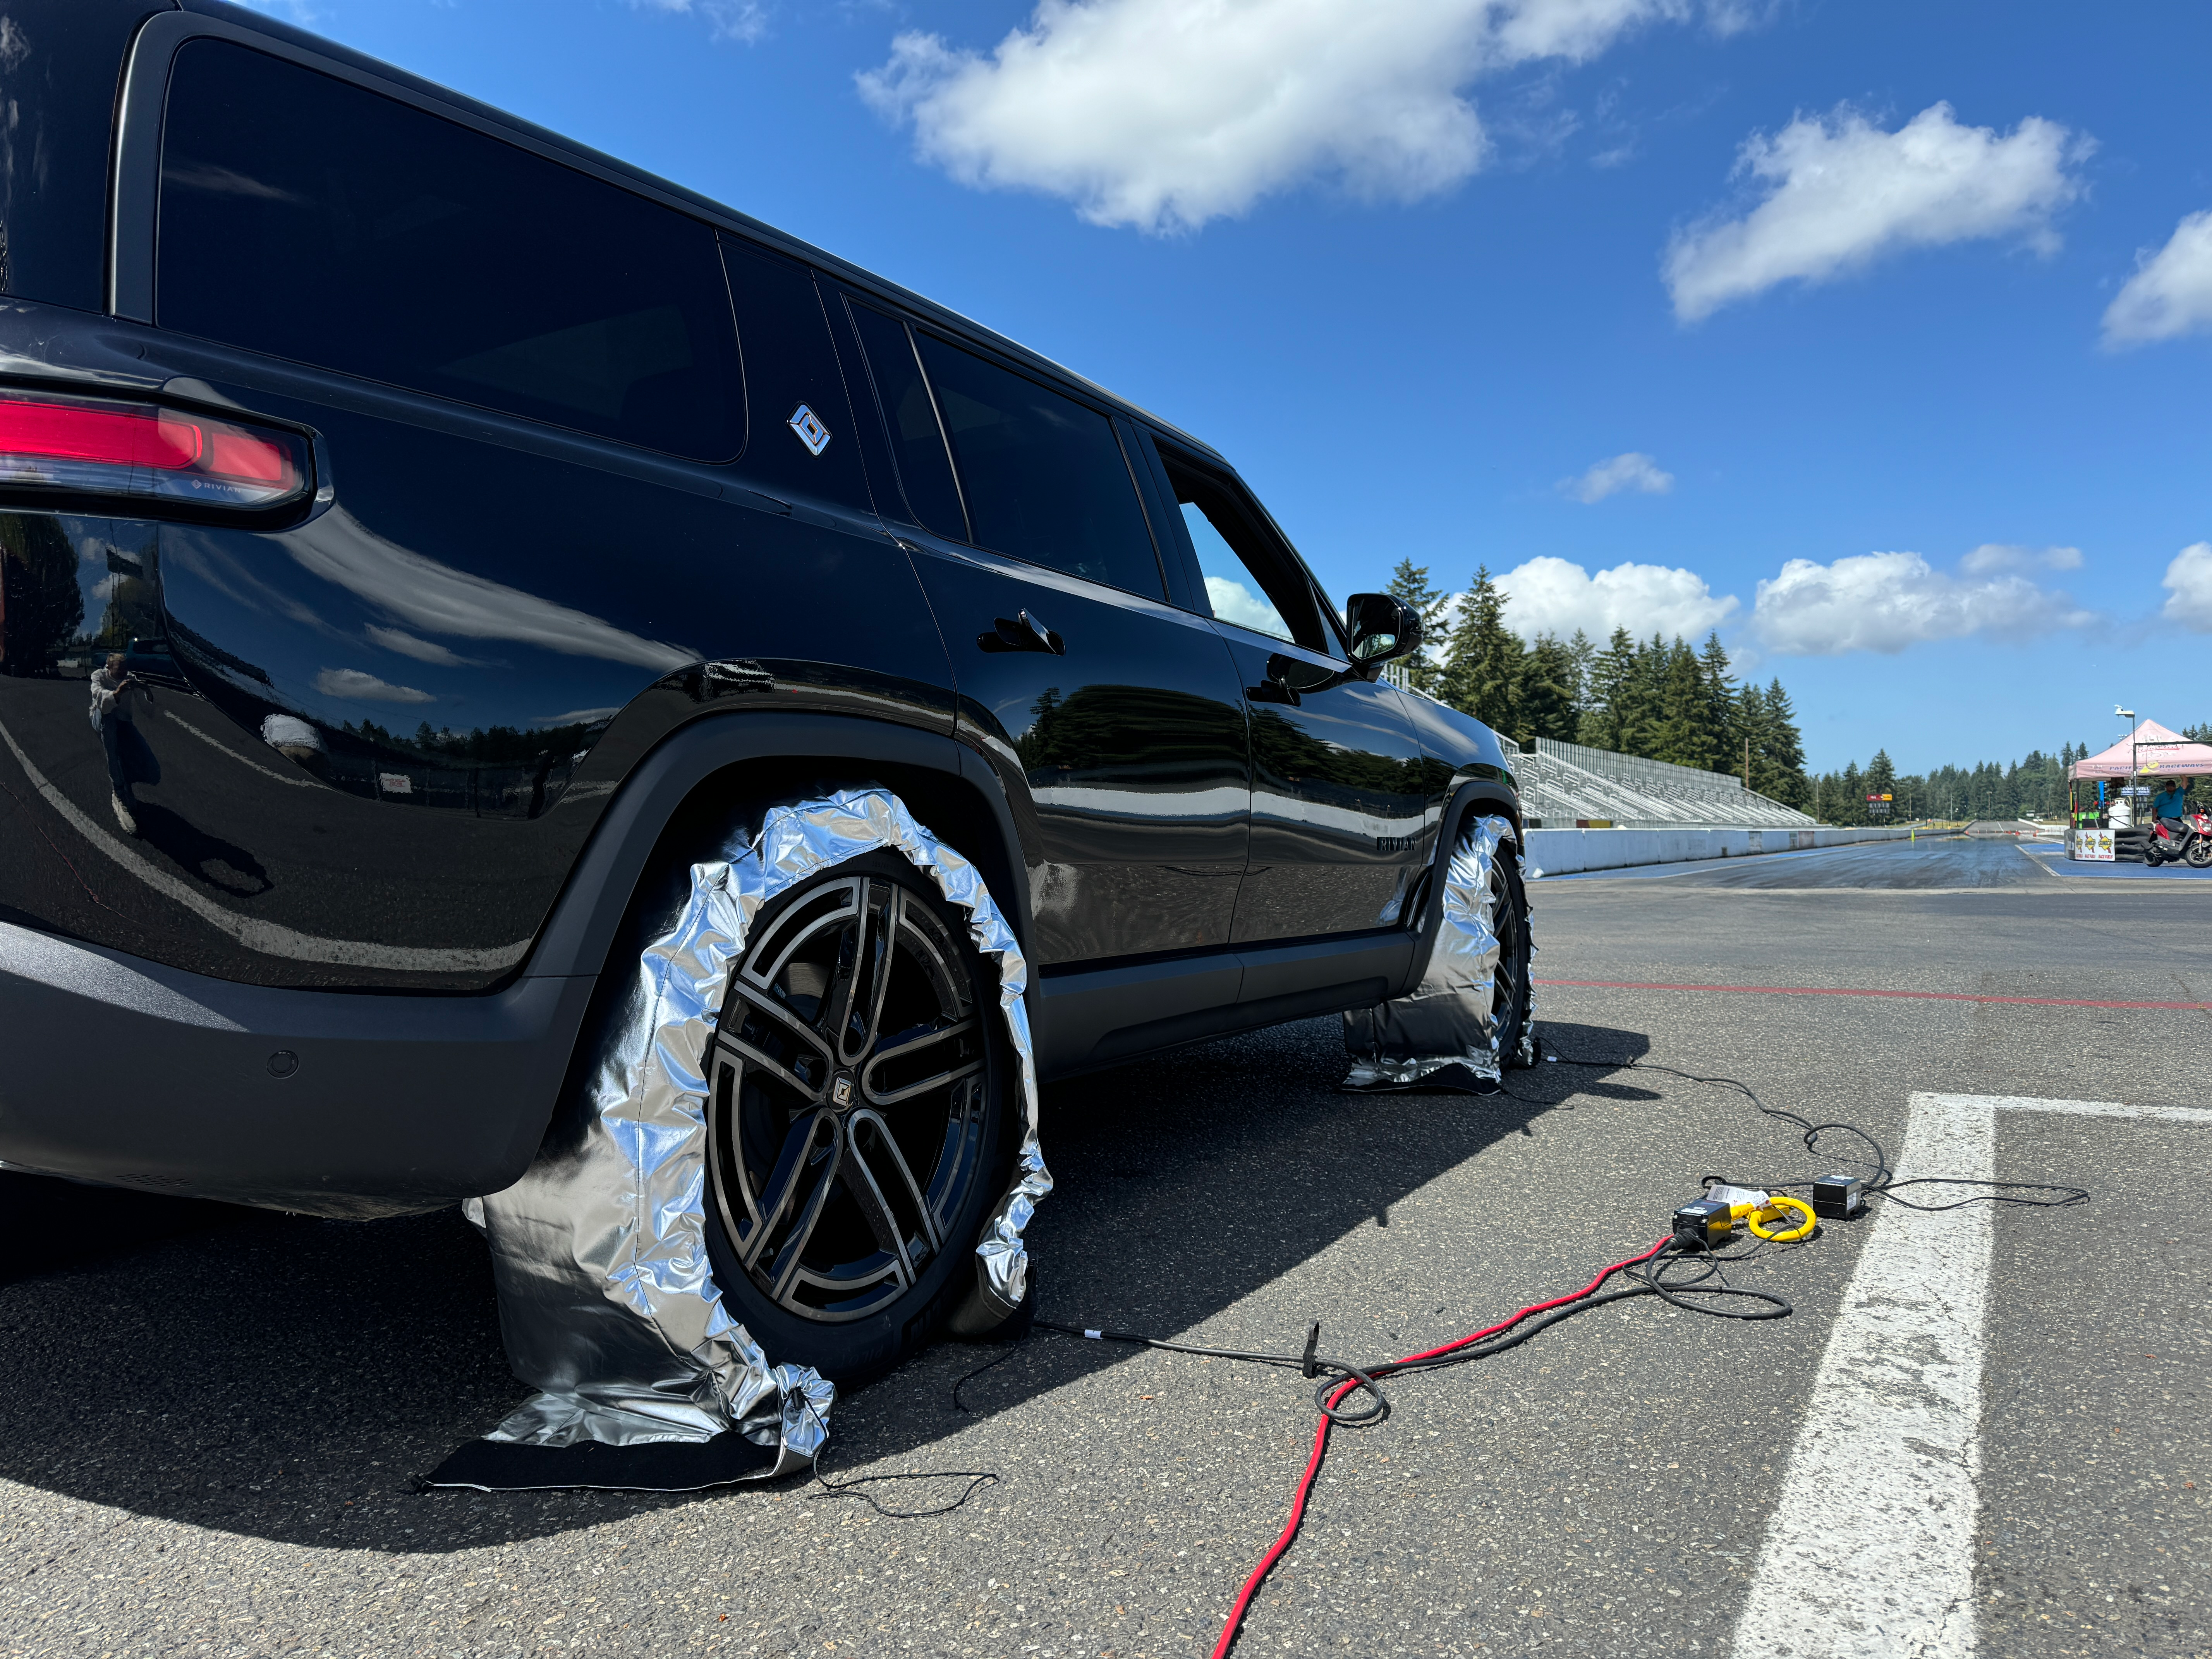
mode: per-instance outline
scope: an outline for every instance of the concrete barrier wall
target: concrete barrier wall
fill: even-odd
[[[1905,839],[1912,832],[1902,828],[1735,829],[1685,829],[1654,830],[1602,829],[1538,829],[1528,832],[1528,862],[1547,874],[1752,855],[1863,842]]]

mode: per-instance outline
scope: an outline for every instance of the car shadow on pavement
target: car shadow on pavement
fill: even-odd
[[[417,1493],[415,1480],[526,1397],[505,1364],[486,1252],[457,1211],[370,1224],[320,1220],[0,1175],[0,1476],[69,1499],[299,1546],[430,1553],[496,1544],[697,1501],[695,1496],[608,1492]],[[1346,1064],[1334,1020],[1283,1027],[1047,1088],[1044,1146],[1058,1186],[1030,1228],[1044,1316],[1171,1334],[1198,1324],[1300,1265],[1468,1158],[1580,1095],[1649,1098],[1580,1066],[1508,1073],[1509,1094],[1350,1096],[1336,1089]],[[951,1401],[951,1382],[995,1356],[992,1348],[941,1343],[841,1401],[833,1461],[840,1468],[903,1455],[1127,1357],[1133,1350],[1054,1339],[1032,1340]],[[1567,1052],[1635,1059],[1650,1046],[1638,1032],[1547,1024],[1546,1038]]]

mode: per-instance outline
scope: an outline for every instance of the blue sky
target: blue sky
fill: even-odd
[[[1740,659],[1790,689],[1816,769],[1888,750],[1907,769],[2111,738],[2116,700],[2175,726],[2212,717],[2189,669],[2212,621],[2212,158],[2201,137],[2212,15],[2197,3],[1913,5],[1883,0],[1087,0],[1079,5],[804,3],[786,0],[264,0],[264,8],[651,168],[902,282],[1034,346],[1214,442],[1239,465],[1335,594],[1376,586],[1408,555],[1457,589],[1480,562],[1506,580],[1516,626],[1719,631]]]

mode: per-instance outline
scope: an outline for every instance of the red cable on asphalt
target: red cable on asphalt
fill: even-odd
[[[1212,1652],[1212,1659],[1227,1659],[1253,1600],[1262,1582],[1294,1540],[1324,1456],[1334,1420],[1325,1414],[1319,1422],[1310,1461],[1294,1492],[1291,1514],[1279,1536],[1246,1581]],[[1399,1365],[1437,1358],[1505,1331],[1528,1316],[1583,1299],[1594,1294],[1612,1275],[1654,1257],[1670,1240],[1662,1239],[1643,1254],[1608,1266],[1579,1291],[1525,1307],[1496,1324],[1435,1348],[1404,1357],[1393,1364]],[[1358,1378],[1346,1378],[1327,1399],[1332,1410],[1359,1383]]]
[[[1683,984],[1538,979],[1532,981],[1538,986],[1652,991],[1699,992],[1950,1000],[2000,1004],[2120,1009],[2212,1011],[2212,1004],[2198,1001],[2108,1000],[1857,988],[1796,988],[1766,986]]]

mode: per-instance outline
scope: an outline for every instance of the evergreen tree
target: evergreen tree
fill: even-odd
[[[1515,725],[1512,735],[1526,749],[1538,738],[1573,742],[1581,716],[1574,690],[1574,663],[1571,647],[1551,634],[1540,634],[1521,663],[1515,698]]]
[[[1648,754],[1652,758],[1692,768],[1711,769],[1714,761],[1711,714],[1705,678],[1697,655],[1678,637],[1670,649],[1662,647],[1658,716]]]
[[[1591,680],[1594,667],[1598,657],[1598,648],[1582,629],[1577,628],[1567,643],[1567,651],[1572,664],[1571,693],[1578,711],[1589,704],[1592,690]]]
[[[1516,728],[1515,694],[1519,682],[1522,647],[1503,620],[1504,599],[1486,567],[1479,567],[1462,605],[1444,667],[1442,699],[1503,734],[1510,735]]]
[[[1893,764],[1885,750],[1878,749],[1863,780],[1863,806],[1866,822],[1878,822],[1881,817],[1875,803],[1863,798],[1887,793],[1893,796],[1890,816],[1896,816],[1895,799],[1897,780]]]
[[[1583,709],[1577,741],[1591,747],[1624,752],[1623,703],[1635,672],[1638,647],[1625,628],[1616,627],[1604,652],[1595,654],[1586,676],[1582,700]]]
[[[48,674],[55,654],[77,635],[83,622],[83,600],[77,577],[78,556],[61,520],[33,514],[0,514],[0,672],[20,676]],[[135,577],[114,577],[114,590],[142,586]],[[111,600],[108,616],[112,622],[123,615],[123,608]],[[118,639],[112,645],[119,650],[125,641]]]
[[[1865,821],[1865,808],[1863,779],[1855,761],[1847,763],[1839,781],[1840,797],[1837,804],[1835,821],[1847,826],[1863,824]]]
[[[1628,754],[1653,758],[1659,757],[1661,732],[1666,718],[1666,682],[1670,653],[1662,637],[1656,632],[1649,641],[1635,647],[1632,663],[1620,696],[1619,750]]]
[[[1735,685],[1729,673],[1729,659],[1715,630],[1711,630],[1699,653],[1699,667],[1705,696],[1705,721],[1712,770],[1736,771],[1741,766],[1744,733],[1737,725],[1738,705]]]
[[[1419,612],[1423,623],[1423,648],[1404,659],[1411,682],[1420,690],[1434,696],[1443,672],[1442,660],[1449,647],[1450,595],[1431,586],[1429,567],[1416,567],[1409,557],[1400,561],[1385,591]]]
[[[1763,700],[1762,719],[1753,756],[1753,788],[1759,793],[1804,811],[1811,793],[1805,773],[1802,736],[1796,721],[1794,708],[1778,678],[1771,678]]]

